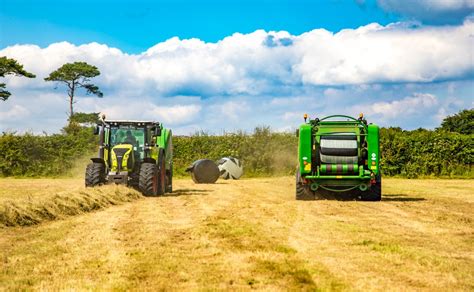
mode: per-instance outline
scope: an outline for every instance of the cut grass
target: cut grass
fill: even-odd
[[[26,193],[29,195],[21,194],[19,188],[16,195],[6,195],[9,199],[4,198],[0,200],[0,226],[12,227],[13,226],[26,226],[38,224],[46,221],[50,221],[101,209],[105,207],[135,200],[141,197],[139,192],[123,186],[105,186],[98,188],[91,188],[87,189],[83,188],[78,189],[74,186],[72,191],[63,191],[56,193],[48,193],[48,190],[40,190],[37,195]],[[25,180],[19,180],[15,183],[23,182]],[[30,180],[33,185],[35,180]],[[5,189],[1,192],[7,192]]]
[[[11,227],[0,229],[0,290],[250,290],[332,290],[474,291],[474,273],[473,180],[419,180],[385,179],[383,202],[329,201],[311,201],[303,202],[294,200],[294,179],[290,177],[232,181],[220,181],[213,185],[195,185],[189,180],[174,180],[174,194],[156,198],[147,198],[89,213],[31,227]],[[46,181],[34,180],[30,182],[62,194],[85,190],[71,180]],[[45,199],[50,195],[39,189],[38,198]],[[19,201],[26,198],[18,187]],[[8,188],[8,183],[0,179],[0,184]],[[21,182],[8,181],[15,187]],[[36,198],[32,187],[30,197]]]

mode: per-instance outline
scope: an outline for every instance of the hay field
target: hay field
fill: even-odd
[[[155,290],[160,289],[221,290],[234,289],[289,290],[424,290],[429,291],[474,290],[474,180],[419,180],[385,179],[383,202],[294,201],[294,179],[290,177],[233,181],[219,181],[214,185],[196,185],[189,179],[176,180],[173,194],[156,198],[137,198],[114,206],[27,227],[7,227],[0,225],[0,290],[47,289],[112,289]],[[48,200],[52,196],[71,196],[84,191],[91,196],[115,193],[128,193],[126,188],[111,186],[85,191],[82,180],[7,180],[0,180],[0,203]]]

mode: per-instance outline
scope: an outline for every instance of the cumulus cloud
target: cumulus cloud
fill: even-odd
[[[5,80],[13,95],[2,107],[2,116],[19,110],[16,105],[28,110],[21,115],[30,115],[32,123],[12,119],[1,119],[0,130],[20,126],[58,130],[66,117],[65,89],[42,81],[49,73],[67,62],[85,61],[98,67],[102,74],[95,80],[106,96],[102,99],[78,95],[76,107],[78,111],[104,112],[113,118],[156,119],[185,131],[204,129],[228,129],[251,128],[256,125],[267,124],[283,129],[289,123],[299,122],[303,113],[334,114],[344,110],[351,111],[361,101],[378,104],[378,108],[398,108],[414,99],[429,102],[427,97],[414,96],[412,92],[421,92],[437,83],[452,80],[472,79],[474,68],[472,57],[474,22],[468,18],[463,24],[455,26],[425,26],[397,23],[384,26],[373,24],[334,33],[320,28],[297,36],[284,31],[268,32],[260,30],[247,34],[236,33],[212,44],[198,39],[182,40],[176,37],[160,43],[139,54],[129,54],[103,44],[94,43],[75,45],[65,42],[51,44],[44,48],[34,45],[15,45],[0,50],[0,55],[17,59],[27,70],[36,73],[37,79],[30,79],[8,76]],[[397,91],[401,83],[415,87],[402,89],[410,99],[398,101],[401,95],[387,96],[386,89]],[[371,107],[372,114],[390,115]]]
[[[425,109],[430,109],[434,108],[438,104],[438,100],[434,95],[427,93],[415,93],[411,96],[409,96],[402,99],[388,102],[377,102],[369,105],[361,106],[356,107],[360,112],[364,112],[371,116],[381,118],[385,120],[400,118],[405,118],[411,115],[425,113]]]
[[[24,118],[24,117],[29,115],[29,113],[30,113],[28,109],[22,106],[18,105],[13,105],[12,107],[7,110],[0,110],[0,121],[5,121],[12,120],[20,118]]]
[[[392,12],[404,15],[425,21],[435,23],[458,23],[464,19],[467,16],[474,13],[474,0],[419,0],[415,1],[411,0],[377,0],[378,3],[381,8],[389,12]]]
[[[387,82],[429,82],[461,77],[473,73],[472,54],[474,22],[466,19],[463,25],[442,27],[413,27],[400,23],[385,26],[371,24],[355,29],[348,29],[335,33],[322,29],[317,29],[297,36],[284,32],[267,32],[260,30],[247,34],[236,33],[216,43],[206,43],[198,39],[181,40],[175,37],[154,46],[141,54],[129,55],[118,49],[95,43],[76,46],[66,42],[56,43],[44,48],[33,45],[16,45],[0,50],[0,54],[18,59],[27,69],[36,73],[40,77],[33,81],[11,77],[6,80],[12,88],[34,85],[41,89],[52,85],[42,82],[41,78],[66,62],[83,60],[98,66],[102,73],[100,80],[101,85],[122,91],[128,90],[140,93],[144,91],[165,95],[191,94],[205,96],[232,94],[247,94],[256,95],[274,91],[274,87],[297,86],[302,84],[321,85],[361,84]]]

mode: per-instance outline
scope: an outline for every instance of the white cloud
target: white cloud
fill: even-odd
[[[28,109],[22,106],[18,105],[15,105],[10,108],[9,109],[4,111],[0,111],[0,121],[5,121],[17,119],[22,119],[27,118],[30,113]]]
[[[466,107],[466,105],[461,99],[444,98],[440,98],[433,94],[427,93],[414,93],[410,95],[399,99],[394,99],[389,101],[368,103],[364,103],[350,107],[348,112],[363,112],[369,121],[385,127],[394,126],[400,126],[406,129],[411,129],[423,127],[426,128],[433,128],[439,126],[442,120],[449,114],[453,114]]]
[[[175,105],[173,106],[153,106],[153,109],[151,110],[152,114],[158,118],[156,119],[165,123],[179,125],[188,123],[195,120],[199,115],[202,108],[200,105]]]
[[[444,23],[455,22],[461,20],[468,15],[474,13],[474,0],[395,0],[377,0],[378,3],[381,8],[389,12],[393,12],[413,17],[419,19],[436,23]]]
[[[377,102],[373,104],[363,107],[359,107],[359,112],[364,112],[370,115],[381,115],[385,119],[389,119],[402,118],[410,115],[417,114],[424,112],[424,109],[431,108],[435,107],[438,103],[437,99],[434,95],[426,93],[416,93],[411,96],[406,97],[400,100],[396,100],[389,102]]]
[[[299,86],[301,82],[312,85],[364,84],[386,82],[427,82],[461,77],[474,71],[474,65],[468,61],[472,56],[474,22],[467,19],[463,25],[452,27],[421,27],[411,28],[404,24],[394,24],[386,26],[371,24],[355,29],[346,29],[335,34],[323,29],[314,30],[295,37],[286,32],[267,32],[259,30],[249,34],[235,34],[215,43],[206,43],[197,39],[181,40],[175,37],[152,47],[142,54],[130,55],[104,45],[93,43],[77,46],[65,42],[53,44],[43,49],[35,45],[16,45],[0,50],[0,54],[17,59],[24,64],[26,69],[36,73],[39,77],[33,80],[10,77],[6,80],[12,88],[30,87],[49,88],[53,86],[41,80],[50,72],[66,62],[84,60],[99,67],[102,73],[98,83],[116,90],[151,91],[164,95],[170,94],[191,93],[202,95],[234,94],[246,94],[257,95],[274,90],[275,86]]]
[[[424,9],[434,11],[449,11],[465,9],[474,9],[474,0],[419,0],[415,1],[409,0],[378,0],[378,3],[383,7],[387,9],[395,9],[399,10],[406,9]]]
[[[302,61],[293,67],[301,74],[303,82],[319,85],[361,84],[387,82],[428,82],[460,77],[473,72],[474,64],[470,61],[472,57],[474,22],[466,21],[462,26],[454,27],[432,27],[408,28],[402,24],[395,24],[384,27],[377,24],[368,25],[355,30],[344,30],[336,34],[332,34],[324,30],[313,31],[301,36]]]
[[[413,92],[431,92],[424,90],[448,80],[454,82],[464,79],[472,80],[474,66],[472,57],[474,22],[468,19],[463,24],[455,26],[411,26],[405,22],[383,26],[371,24],[355,29],[348,29],[333,33],[320,28],[300,35],[292,35],[285,31],[267,32],[260,30],[247,34],[236,33],[215,43],[207,43],[197,39],[181,40],[175,37],[157,44],[141,54],[128,54],[103,44],[93,43],[76,46],[66,42],[56,43],[44,48],[33,45],[17,45],[1,49],[0,54],[17,59],[26,69],[36,74],[38,78],[30,79],[11,76],[4,79],[13,96],[2,104],[0,130],[16,127],[55,131],[62,127],[66,118],[67,105],[64,86],[54,90],[54,84],[42,81],[48,74],[66,62],[85,61],[98,67],[102,74],[95,80],[105,94],[104,99],[78,95],[76,111],[104,112],[111,118],[158,119],[182,131],[234,129],[250,129],[254,126],[266,124],[282,130],[290,124],[300,122],[302,113],[314,114],[335,113],[357,114],[359,110],[354,111],[359,104],[369,104],[372,113],[388,119],[402,113],[400,109],[416,101],[418,108],[432,112],[429,97],[413,95]],[[27,109],[31,118],[27,120],[15,119],[16,106]],[[464,91],[466,84],[458,88],[453,86],[450,95]],[[463,105],[449,107],[450,111]]]

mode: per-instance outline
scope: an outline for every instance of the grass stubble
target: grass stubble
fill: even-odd
[[[27,227],[0,227],[0,290],[53,289],[183,290],[244,290],[248,289],[271,290],[438,290],[474,290],[474,248],[473,207],[474,182],[470,180],[419,180],[385,179],[383,202],[327,201],[302,202],[294,200],[294,183],[292,177],[277,178],[247,179],[236,181],[220,181],[213,185],[196,185],[186,179],[175,180],[175,193],[163,197],[135,199],[142,196],[126,188],[111,186],[85,191],[80,180],[0,180],[0,205],[29,203],[37,206],[68,196],[82,198],[91,203],[98,196],[110,197],[118,193],[129,199],[104,204],[98,212],[88,212],[91,208],[79,212],[80,216],[61,215],[52,219],[62,219]]]

